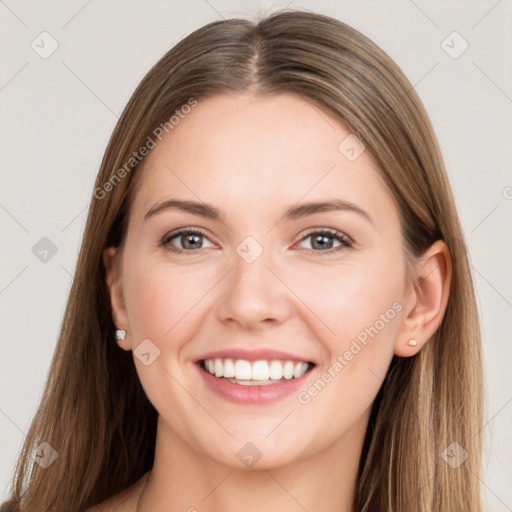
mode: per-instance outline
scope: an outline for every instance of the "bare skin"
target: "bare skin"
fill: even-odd
[[[219,96],[203,100],[153,149],[143,162],[141,186],[131,207],[125,250],[105,249],[104,258],[114,322],[128,333],[120,348],[134,351],[145,338],[159,348],[160,355],[147,367],[134,355],[135,366],[145,392],[159,413],[154,466],[134,487],[99,505],[99,512],[136,512],[291,511],[350,512],[359,462],[371,407],[393,356],[408,357],[417,353],[439,326],[447,304],[451,267],[445,245],[437,241],[414,265],[412,281],[407,276],[398,212],[371,156],[365,151],[352,162],[337,147],[351,133],[346,127],[299,97],[287,94],[257,98],[248,94]],[[284,350],[315,364],[300,390],[309,401],[299,401],[297,392],[266,405],[232,404],[204,384],[195,360],[207,351],[242,347]],[[211,204],[224,215],[222,221],[168,208],[144,219],[149,210],[170,198]],[[334,199],[350,203],[351,207],[288,218],[282,216],[292,206]],[[250,235],[264,250],[251,264],[244,260],[235,249]],[[250,441],[262,455],[252,468],[245,467],[236,454]],[[308,391],[347,353],[345,364],[319,392]],[[201,247],[190,250],[190,234],[170,237],[178,228],[194,228]],[[378,331],[355,353],[353,342],[370,325]],[[322,231],[329,253],[315,242]],[[418,341],[416,347],[406,344],[411,337]]]
[[[134,512],[136,509],[138,500],[146,482],[149,472],[148,472],[130,487],[117,494],[97,505],[86,510],[86,512]]]

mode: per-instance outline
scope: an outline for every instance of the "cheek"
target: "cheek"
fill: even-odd
[[[305,389],[304,403],[313,399],[319,408],[326,407],[325,414],[337,415],[327,410],[335,403],[349,407],[351,411],[360,413],[371,404],[385,376],[393,355],[395,341],[399,326],[402,306],[404,271],[399,254],[385,258],[381,257],[379,262],[358,260],[352,264],[348,263],[336,269],[323,267],[314,273],[314,279],[302,280],[296,283],[297,296],[306,297],[306,307],[315,314],[307,313],[318,338],[329,354],[322,366],[320,380],[312,390]]]
[[[211,272],[197,268],[187,268],[165,262],[160,262],[152,264],[150,260],[140,258],[140,264],[130,266],[130,273],[125,278],[125,284],[126,304],[131,327],[135,335],[141,339],[148,338],[158,340],[162,343],[173,336],[176,340],[175,330],[183,331],[194,317],[194,309],[199,305],[201,300],[212,286],[214,282]]]
[[[308,305],[323,321],[315,320],[318,337],[329,354],[328,360],[320,367],[317,380],[312,382],[299,393],[298,400],[304,410],[305,420],[313,422],[311,410],[316,418],[329,418],[329,422],[323,422],[322,435],[334,439],[340,432],[349,429],[356,419],[367,413],[381,386],[392,358],[401,310],[401,272],[375,272],[367,268],[343,268],[337,273],[327,272],[323,280],[321,274],[316,275],[315,284],[316,292],[309,295]]]
[[[401,299],[403,291],[403,273],[401,264],[387,265],[384,260],[379,263],[358,261],[354,261],[334,268],[325,266],[319,267],[313,271],[290,273],[287,282],[304,304],[304,316],[309,318],[318,326],[314,329],[322,341],[333,355],[347,349],[347,344],[359,336],[364,343],[366,329],[376,325],[380,339],[393,339],[397,323],[397,312],[401,307],[396,305]],[[372,329],[373,337],[377,337],[376,332]]]
[[[148,398],[159,412],[168,410],[169,404],[173,404],[174,412],[179,411],[178,418],[186,418],[188,414],[201,414],[198,406],[180,383],[183,379],[182,356],[184,347],[192,340],[201,327],[198,317],[203,311],[206,301],[202,301],[215,282],[215,275],[210,271],[188,268],[160,260],[155,262],[141,256],[132,259],[129,273],[124,278],[126,304],[134,341],[134,360],[141,384]],[[150,361],[147,366],[138,356],[137,346],[147,338],[159,349],[150,348]]]

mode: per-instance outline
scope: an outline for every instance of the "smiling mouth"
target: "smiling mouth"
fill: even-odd
[[[264,360],[250,361],[242,359],[218,358],[212,359],[204,359],[197,362],[203,371],[219,379],[225,380],[236,384],[248,386],[262,386],[284,382],[301,377],[315,366],[313,362],[284,360]]]

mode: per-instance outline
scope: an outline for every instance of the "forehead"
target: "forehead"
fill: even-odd
[[[263,208],[267,210],[298,202],[303,198],[309,200],[331,197],[369,204],[391,199],[372,158],[365,151],[353,161],[344,153],[346,137],[355,137],[346,126],[305,99],[291,94],[255,97],[249,94],[216,96],[202,100],[167,133],[145,159],[140,169],[140,183],[133,207],[139,219],[156,202],[164,200],[170,196],[196,201],[200,200],[226,207],[249,209],[255,212]]]

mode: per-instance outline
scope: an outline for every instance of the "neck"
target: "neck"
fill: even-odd
[[[136,512],[212,512],[220,510],[230,512],[242,509],[246,512],[281,512],[285,510],[321,510],[325,512],[351,512],[359,462],[368,418],[367,414],[361,420],[332,445],[322,451],[284,466],[280,465],[263,469],[242,470],[219,464],[195,450],[185,442],[159,417],[154,465],[139,496]]]

